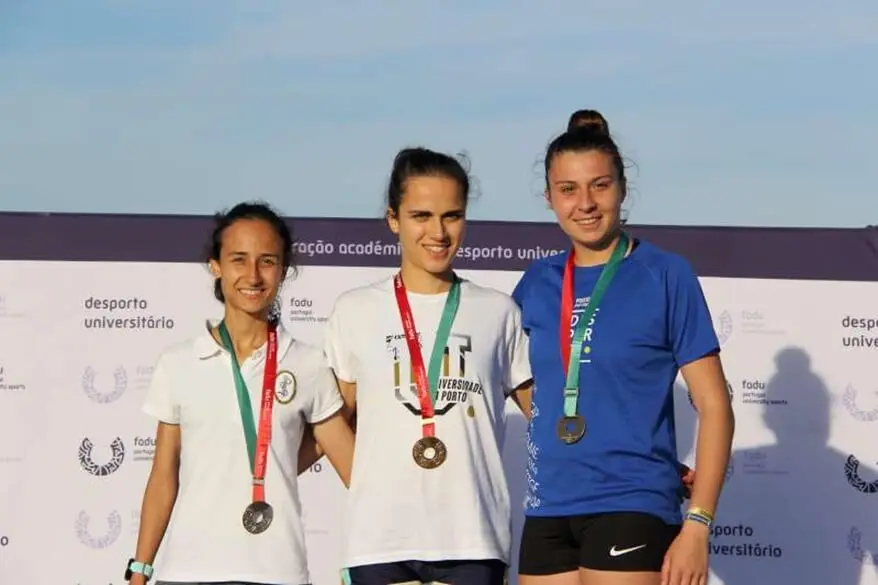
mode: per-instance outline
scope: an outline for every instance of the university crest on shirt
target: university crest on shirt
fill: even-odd
[[[472,343],[471,336],[452,333],[445,347],[440,372],[440,378],[438,384],[438,393],[434,407],[436,416],[442,416],[454,409],[457,405],[471,402],[473,397],[481,395],[483,391],[482,384],[472,377],[468,361],[472,353]],[[420,416],[421,412],[414,372],[408,352],[404,334],[385,336],[386,349],[392,359],[392,368],[393,390],[398,401],[413,415]],[[429,367],[429,355],[424,355],[425,367]]]

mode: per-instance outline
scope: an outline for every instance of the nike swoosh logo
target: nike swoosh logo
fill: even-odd
[[[617,549],[615,545],[610,549],[609,553],[611,557],[615,557],[623,555],[646,547],[646,544],[637,546],[623,549]]]

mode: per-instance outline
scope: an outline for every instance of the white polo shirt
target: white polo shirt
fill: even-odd
[[[460,303],[447,345],[435,411],[435,434],[447,445],[447,459],[442,466],[428,471],[415,465],[411,447],[422,435],[417,394],[411,373],[410,358],[395,299],[392,278],[346,292],[339,297],[327,325],[325,341],[328,361],[341,380],[357,383],[357,437],[350,492],[347,503],[343,562],[345,567],[412,560],[426,561],[499,559],[509,563],[511,543],[511,518],[509,496],[501,455],[505,432],[505,401],[510,391],[531,378],[527,339],[522,330],[519,309],[508,295],[463,280]],[[427,295],[408,293],[424,359],[428,363],[447,294]]]
[[[156,580],[191,582],[236,581],[297,585],[310,582],[297,481],[297,459],[305,424],[320,422],[338,411],[343,403],[321,350],[296,340],[282,326],[278,328],[278,371],[292,372],[296,381],[293,398],[285,403],[291,386],[279,384],[273,409],[272,435],[265,481],[267,502],[274,507],[274,520],[266,531],[256,536],[245,531],[241,516],[251,500],[251,471],[238,405],[230,354],[206,331],[203,335],[168,349],[158,360],[143,411],[163,422],[180,425],[182,442],[178,496],[156,567]],[[241,364],[241,371],[247,385],[258,430],[266,344]]]

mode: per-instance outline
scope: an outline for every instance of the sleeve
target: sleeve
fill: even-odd
[[[511,296],[520,311],[519,320],[520,325],[523,329],[525,336],[529,333],[524,317],[525,307],[531,281],[533,280],[532,272],[533,268],[529,267],[522,275],[515,287]]]
[[[688,263],[681,259],[679,263],[668,271],[669,318],[668,322],[670,343],[676,363],[680,367],[705,356],[719,351],[719,342],[715,332],[707,303],[702,288],[694,271]]]
[[[161,422],[171,424],[180,424],[180,408],[173,391],[172,383],[166,356],[161,356],[155,365],[145,401],[142,407],[143,412],[157,419]]]
[[[318,350],[314,350],[314,356],[318,363],[314,365],[314,373],[307,382],[309,394],[312,398],[310,406],[305,412],[306,421],[310,424],[318,423],[328,418],[340,410],[343,405],[343,399],[339,391],[332,371],[326,363],[324,354]]]
[[[511,313],[507,320],[506,335],[507,361],[505,386],[506,392],[510,393],[522,384],[532,379],[532,374],[529,359],[529,339],[524,330],[522,325],[521,312],[517,306],[513,305]]]
[[[339,380],[350,383],[357,382],[357,360],[350,349],[349,341],[350,337],[343,334],[343,319],[340,300],[335,303],[332,313],[328,319],[324,336],[324,352],[329,366],[335,373]]]

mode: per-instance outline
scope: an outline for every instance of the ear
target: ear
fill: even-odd
[[[209,264],[209,268],[211,273],[214,278],[221,278],[221,272],[219,262],[213,259],[210,259]]]
[[[547,208],[550,209],[552,208],[551,201],[551,197],[550,193],[548,189],[544,189],[544,200],[545,198]]]
[[[385,217],[388,225],[390,229],[395,235],[399,235],[399,220],[397,215],[390,207],[386,211]]]
[[[626,179],[622,179],[621,184],[621,199],[620,203],[623,203],[627,197],[628,192],[627,185],[627,181]]]

